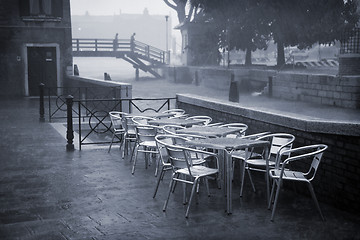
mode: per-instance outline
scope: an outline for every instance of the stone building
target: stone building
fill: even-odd
[[[66,76],[67,70],[71,72],[72,66],[72,44],[70,8],[70,0],[50,0],[46,1],[36,0],[4,1],[0,0],[0,82],[1,86],[0,91],[0,97],[10,97],[35,96],[39,94],[39,84],[42,83],[49,87],[61,87]]]

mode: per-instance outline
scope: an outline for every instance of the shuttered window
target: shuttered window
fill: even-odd
[[[20,16],[23,17],[47,18],[61,18],[63,15],[63,11],[62,0],[19,0],[20,4],[19,3],[20,9]]]

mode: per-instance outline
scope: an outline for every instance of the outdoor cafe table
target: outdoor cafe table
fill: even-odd
[[[145,112],[141,113],[137,113],[139,114],[133,113],[130,114],[126,117],[133,117],[142,116],[154,118],[160,119],[161,118],[167,118],[175,116],[175,113],[166,113],[150,112]]]
[[[194,126],[189,128],[177,130],[176,132],[180,134],[191,134],[204,136],[209,137],[223,137],[229,134],[235,133],[242,129],[240,128],[223,128],[216,126]]]
[[[160,126],[167,125],[178,125],[186,127],[190,127],[193,125],[195,125],[203,123],[203,120],[198,120],[188,119],[190,120],[179,118],[167,118],[169,119],[163,118],[164,119],[159,119],[147,121],[151,125],[156,125]]]
[[[266,156],[268,153],[268,149],[266,146],[270,145],[268,141],[256,140],[245,139],[239,138],[228,138],[225,137],[221,138],[211,138],[191,140],[186,143],[193,146],[215,149],[223,151],[222,156],[220,153],[220,158],[224,167],[224,172],[223,176],[226,188],[226,210],[228,214],[232,214],[232,153],[234,150],[245,149],[246,153],[244,158],[248,158],[249,153],[248,148],[257,147],[266,147]]]

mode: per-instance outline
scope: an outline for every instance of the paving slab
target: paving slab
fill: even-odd
[[[39,122],[38,100],[25,98],[13,100],[2,100],[0,108],[0,158],[1,162],[0,173],[0,239],[220,239],[360,239],[360,217],[354,214],[338,210],[331,206],[320,203],[327,222],[322,222],[310,198],[298,194],[288,189],[282,191],[274,223],[270,221],[270,212],[266,207],[263,176],[254,174],[258,192],[252,192],[250,184],[245,184],[244,196],[240,198],[238,194],[241,187],[234,183],[233,215],[225,214],[225,200],[222,191],[216,188],[215,182],[210,182],[211,198],[207,197],[201,186],[198,203],[192,205],[189,218],[184,218],[186,206],[182,205],[182,194],[179,186],[171,197],[167,211],[163,213],[162,209],[170,177],[167,173],[160,185],[157,197],[153,200],[152,196],[156,181],[154,174],[154,164],[145,169],[143,158],[139,159],[135,174],[131,175],[132,163],[127,159],[121,159],[119,148],[115,146],[109,154],[104,147],[84,147],[82,151],[66,152],[66,139],[48,122]],[[235,172],[235,178],[240,177]]]

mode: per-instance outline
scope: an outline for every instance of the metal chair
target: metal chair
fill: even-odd
[[[322,144],[313,145],[305,146],[285,151],[281,151],[275,165],[274,169],[269,170],[269,175],[273,182],[268,208],[270,209],[274,196],[275,189],[277,186],[276,193],[271,216],[271,221],[273,221],[282,183],[284,180],[302,182],[307,183],[309,190],[322,219],[325,220],[316,197],[311,181],[315,178],[316,173],[324,152],[329,146]],[[307,172],[289,169],[290,164],[288,163],[293,163],[297,161],[302,161],[302,165],[304,159],[312,159],[312,160]],[[282,163],[281,159],[282,155],[287,157]],[[293,166],[294,164],[290,165]]]
[[[109,114],[112,125],[112,133],[113,131],[111,142],[108,151],[109,153],[111,150],[111,149],[115,136],[119,137],[120,136],[121,136],[120,143],[120,152],[123,143],[126,131],[124,125],[124,116],[128,114],[127,113],[115,111],[110,111]]]
[[[183,129],[185,129],[185,127],[178,125],[166,125],[162,126],[162,128],[165,134],[176,134],[176,130]]]
[[[250,171],[259,171],[265,173],[266,183],[267,186],[266,191],[267,201],[269,201],[270,189],[270,185],[268,173],[270,168],[273,168],[275,165],[275,161],[277,156],[281,150],[287,150],[291,149],[295,138],[292,134],[282,133],[273,133],[258,137],[256,140],[266,140],[270,142],[269,152],[267,156],[265,156],[265,149],[261,149],[260,154],[257,149],[252,149],[248,158],[246,160],[244,152],[238,152],[233,153],[233,159],[238,159],[242,161],[241,176],[242,179],[241,182],[240,196],[242,196],[244,184],[245,176],[245,170],[247,170],[254,193],[256,191],[251,175]]]
[[[212,118],[209,116],[192,116],[185,119],[192,120],[199,120],[203,121],[204,126],[205,125],[208,125],[211,121],[212,123]]]
[[[152,120],[156,120],[155,118],[143,116],[135,116],[131,118],[133,119],[132,120],[134,124],[139,125],[148,125],[148,121]]]
[[[168,171],[173,169],[173,168],[168,157],[167,150],[166,152],[165,145],[174,145],[178,144],[179,145],[186,146],[186,142],[190,139],[178,135],[166,134],[156,135],[155,140],[156,142],[158,147],[161,163],[161,168],[160,173],[155,190],[153,196],[153,198],[155,198],[160,182],[163,178],[164,174]],[[206,163],[206,159],[203,159],[202,156],[198,156],[194,154],[193,160],[193,164],[196,165],[203,165]]]
[[[185,114],[185,110],[181,109],[170,109],[162,112],[163,113],[168,113],[175,114],[174,117],[178,116],[183,115]]]
[[[162,211],[166,211],[171,192],[173,188],[173,183],[179,182],[192,185],[191,195],[190,196],[187,209],[185,215],[186,219],[188,217],[191,204],[194,194],[198,186],[200,179],[204,178],[208,193],[208,196],[210,196],[208,183],[206,177],[218,174],[219,170],[218,168],[219,164],[217,154],[209,152],[199,150],[176,145],[170,145],[166,144],[165,147],[167,151],[172,168],[173,172],[168,191],[168,194]],[[200,155],[207,156],[213,156],[216,160],[216,164],[215,168],[211,168],[206,166],[200,165],[195,165],[191,156],[193,153]]]
[[[132,169],[132,174],[134,174],[138,153],[141,152],[145,154],[145,166],[147,169],[148,165],[148,155],[151,154],[159,154],[159,152],[156,144],[155,137],[157,133],[158,128],[156,126],[146,125],[138,125],[135,127],[136,133],[136,141],[135,146],[133,150],[134,153],[135,151],[135,156]],[[157,162],[157,166],[155,172],[155,176],[157,176],[158,166],[158,159]]]
[[[246,130],[248,129],[248,125],[241,123],[227,123],[229,124],[224,124],[219,126],[219,127],[224,128],[238,128],[239,130],[235,133],[226,135],[226,137],[235,138],[241,137],[245,136]]]
[[[124,154],[128,155],[129,147],[130,149],[130,153],[134,152],[132,150],[131,144],[136,142],[136,134],[135,127],[137,124],[133,122],[132,118],[134,117],[130,115],[125,115],[124,118],[125,135],[124,138]],[[131,157],[130,160],[131,162]]]

